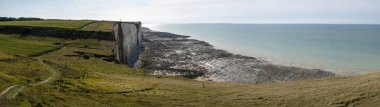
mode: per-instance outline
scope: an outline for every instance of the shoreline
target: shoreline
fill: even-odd
[[[212,45],[204,41],[194,39],[189,36],[179,35],[166,32],[153,31],[147,28],[143,30],[144,35],[143,38],[145,50],[140,56],[143,63],[142,67],[149,73],[147,74],[156,75],[181,76],[202,81],[228,82],[249,83],[268,83],[282,81],[295,80],[314,79],[337,76],[334,73],[318,69],[304,68],[274,64],[259,57],[259,58],[235,54],[219,49],[217,49]]]
[[[345,77],[348,76],[356,76],[371,73],[374,71],[380,71],[378,70],[369,71],[367,70],[352,70],[356,68],[341,68],[333,67],[321,64],[300,62],[292,61],[290,60],[274,54],[261,56],[254,55],[253,56],[251,52],[241,51],[236,49],[232,49],[232,47],[228,47],[219,45],[217,44],[221,44],[214,41],[204,40],[202,38],[194,36],[189,36],[189,39],[193,39],[201,41],[204,41],[214,46],[215,49],[224,50],[230,53],[234,54],[238,54],[243,56],[247,56],[257,58],[257,59],[267,61],[275,65],[288,66],[303,68],[308,69],[318,69],[326,71],[333,73],[337,76]]]
[[[343,77],[350,76],[355,76],[362,75],[375,72],[380,70],[371,70],[373,71],[365,70],[357,70],[359,69],[354,70],[352,70],[356,68],[341,68],[333,67],[325,65],[318,64],[314,63],[305,63],[288,60],[285,58],[281,58],[281,56],[277,56],[273,54],[265,56],[257,56],[249,54],[249,52],[243,52],[238,50],[230,49],[224,47],[224,49],[222,46],[214,45],[216,43],[212,41],[211,42],[205,41],[206,42],[214,46],[215,49],[224,50],[230,53],[245,56],[257,58],[257,59],[266,61],[271,63],[271,64],[283,66],[289,66],[302,68],[309,69],[318,69],[326,71],[333,73],[337,76]],[[193,39],[201,41],[204,41],[202,38],[191,36],[189,36],[189,39]]]

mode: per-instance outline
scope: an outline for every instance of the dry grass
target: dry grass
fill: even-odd
[[[0,52],[0,61],[7,61],[15,59],[15,57],[11,55],[6,54],[2,52]]]

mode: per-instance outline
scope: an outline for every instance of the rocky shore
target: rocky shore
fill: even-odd
[[[268,83],[280,81],[313,79],[336,76],[335,74],[327,71],[316,69],[309,69],[289,66],[275,65],[267,61],[257,59],[253,57],[244,56],[227,52],[227,51],[216,49],[213,46],[206,42],[193,39],[189,39],[189,36],[178,35],[164,32],[153,31],[146,28],[143,31],[143,40],[145,51],[139,56],[143,64],[142,66],[148,74],[156,75],[179,76],[205,81],[226,82],[251,83]]]

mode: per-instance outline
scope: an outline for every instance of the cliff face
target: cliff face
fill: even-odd
[[[141,27],[141,23],[139,22],[119,22],[121,23],[116,23],[113,28],[113,31],[116,42],[115,55],[117,61],[122,64],[126,64],[131,67],[133,67],[137,66],[139,57],[139,55],[141,52],[143,48],[142,41],[141,36],[142,38]]]

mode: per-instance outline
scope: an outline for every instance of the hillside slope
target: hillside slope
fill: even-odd
[[[59,106],[250,106],[254,105],[259,106],[347,106],[351,105],[372,106],[378,104],[380,99],[380,73],[369,74],[355,77],[339,77],[315,80],[292,81],[277,83],[256,85],[252,84],[202,82],[178,77],[144,76],[140,69],[133,69],[105,60],[112,54],[109,46],[113,46],[111,42],[107,41],[85,40],[75,40],[82,43],[68,45],[67,48],[39,57],[48,61],[63,75],[58,80],[40,87],[29,88],[20,94],[20,96],[11,103],[18,106],[22,102],[26,102],[32,105]],[[88,59],[81,58],[80,53],[89,53],[95,56]],[[84,48],[85,44],[90,47]]]
[[[291,107],[298,106],[376,106],[380,104],[380,73],[375,73],[352,77],[336,77],[313,80],[306,80],[292,81],[264,84],[248,84],[204,82],[180,77],[152,76],[144,74],[143,70],[130,68],[124,65],[120,65],[113,61],[112,49],[116,44],[112,41],[94,39],[74,39],[76,40],[49,37],[43,38],[30,36],[22,37],[12,37],[18,35],[3,35],[0,41],[12,39],[12,41],[7,41],[7,44],[21,45],[38,41],[40,43],[34,45],[53,46],[60,43],[64,48],[47,53],[49,51],[36,52],[40,56],[29,56],[27,52],[32,52],[33,48],[27,48],[19,50],[0,48],[0,87],[1,91],[10,85],[28,82],[36,82],[46,79],[49,74],[47,68],[41,65],[32,58],[37,58],[43,60],[54,69],[60,73],[60,77],[56,80],[49,83],[34,87],[27,87],[14,99],[0,100],[0,106],[57,106],[101,107],[114,106],[120,107],[131,106],[198,106],[213,106],[217,107],[224,106],[287,106]],[[101,24],[86,28],[93,29],[104,29],[95,27],[104,25]],[[82,57],[85,55],[89,56],[89,58]],[[103,24],[108,26],[113,24]]]

